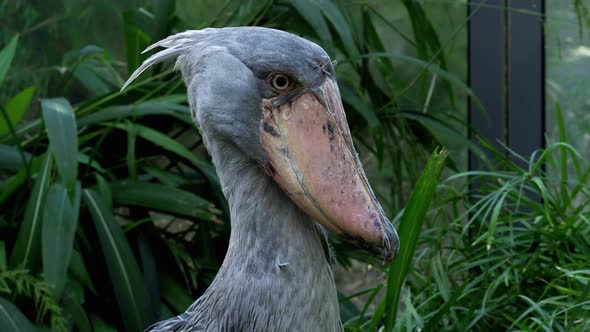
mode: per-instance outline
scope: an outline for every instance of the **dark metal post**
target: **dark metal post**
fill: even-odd
[[[479,109],[472,99],[469,103],[468,121],[470,126],[473,130],[469,131],[470,139],[478,143],[477,134],[491,142],[496,148],[500,148],[498,140],[505,141],[505,75],[506,69],[505,56],[506,50],[504,0],[472,0],[469,6],[469,13],[470,19],[468,33],[468,56],[469,60],[468,73],[469,85],[481,102],[485,110]],[[481,169],[483,165],[476,154],[469,153],[469,170]]]
[[[544,118],[545,103],[544,78],[544,49],[543,26],[544,0],[470,0],[469,5],[469,72],[468,77],[470,87],[481,102],[486,112],[482,112],[472,100],[469,104],[468,120],[471,128],[469,138],[478,143],[477,133],[502,151],[500,141],[519,154],[527,156],[535,150],[542,147],[545,127]],[[476,170],[484,167],[481,161],[474,153],[469,154],[469,170]]]
[[[507,123],[508,127],[507,136],[507,142],[511,149],[517,153],[527,157],[536,150],[544,146],[545,118],[544,32],[543,27],[544,1],[540,0],[508,0],[509,7],[508,11],[507,30],[508,51],[507,56],[507,81],[508,85],[507,108],[508,112]],[[517,158],[512,158],[514,162],[520,163]]]

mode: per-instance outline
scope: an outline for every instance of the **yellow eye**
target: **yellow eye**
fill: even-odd
[[[283,91],[289,88],[290,84],[290,79],[288,76],[280,74],[276,74],[272,76],[271,81],[272,88],[279,91]]]

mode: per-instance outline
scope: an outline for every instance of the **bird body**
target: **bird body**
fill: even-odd
[[[324,228],[390,261],[397,254],[398,242],[396,231],[385,216],[367,181],[353,146],[336,83],[331,60],[319,45],[282,31],[254,27],[190,30],[167,38],[147,49],[159,46],[166,48],[147,59],[130,78],[126,85],[152,64],[174,58],[185,80],[192,115],[210,154],[230,209],[231,231],[229,247],[222,266],[209,288],[182,315],[149,326],[148,331],[343,331],[331,263],[332,259]]]

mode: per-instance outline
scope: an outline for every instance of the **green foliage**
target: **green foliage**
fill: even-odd
[[[352,318],[344,325],[349,331],[373,330],[382,324],[381,317],[385,315],[385,326],[394,330],[451,331],[525,330],[530,331],[587,331],[590,327],[590,321],[587,314],[590,309],[590,273],[588,259],[590,252],[590,166],[567,141],[560,112],[557,108],[562,129],[560,138],[564,142],[555,142],[526,159],[513,153],[506,157],[494,150],[496,170],[463,172],[451,176],[439,188],[437,208],[431,211],[432,217],[422,228],[405,283],[401,266],[404,258],[400,249],[401,260],[394,262],[389,273],[384,271],[389,286],[394,285],[394,290],[401,288],[400,301],[390,300],[399,294],[384,294],[371,320],[363,314]],[[412,242],[413,237],[405,233],[402,219],[399,238]],[[398,306],[395,323],[386,316],[396,314],[386,309],[389,305]],[[571,163],[575,165],[575,174],[569,174],[566,167]],[[380,288],[366,290],[379,295]],[[412,195],[408,208],[414,203]],[[552,170],[546,172],[543,165]]]
[[[2,83],[10,67],[12,61],[14,57],[17,46],[18,39],[18,35],[12,38],[9,42],[0,52],[0,83]]]
[[[52,166],[52,158],[47,155],[44,159],[43,165],[37,175],[37,179],[28,199],[22,224],[19,228],[18,236],[12,252],[11,261],[11,266],[37,266],[40,253],[40,241],[42,222],[42,215],[50,179]]]
[[[5,310],[2,310],[3,316],[0,321],[7,330],[26,331],[31,331],[31,324],[27,318],[14,306],[3,297],[8,297],[13,301],[21,295],[33,300],[34,304],[36,320],[40,320],[49,316],[52,328],[56,331],[67,331],[66,322],[63,316],[61,307],[52,295],[51,286],[31,275],[28,270],[20,269],[16,269],[8,271],[0,271],[0,305]]]
[[[157,66],[123,92],[119,91],[124,78],[146,57],[139,52],[147,45],[179,30],[256,24],[290,31],[321,44],[337,62],[337,77],[351,130],[377,194],[390,214],[395,213],[402,243],[399,259],[392,265],[378,268],[383,278],[381,283],[340,300],[346,330],[520,330],[587,330],[590,286],[587,261],[590,235],[587,206],[590,169],[568,144],[564,129],[560,141],[531,157],[526,166],[498,153],[497,170],[454,174],[444,185],[435,185],[445,165],[449,174],[463,168],[465,148],[480,152],[465,136],[464,114],[467,96],[480,105],[465,81],[466,4],[459,2],[430,3],[418,1],[366,2],[294,0],[240,1],[197,1],[173,0],[112,2],[112,8],[93,0],[83,4],[66,0],[49,7],[42,2],[9,2],[0,20],[14,17],[9,31],[0,35],[6,45],[0,53],[1,112],[0,123],[0,304],[0,330],[30,330],[33,325],[57,331],[139,331],[154,321],[179,314],[208,286],[223,260],[229,235],[227,207],[214,170],[190,116],[183,83],[168,65]],[[345,268],[357,257],[379,265],[364,253],[335,240],[336,255]],[[439,151],[429,158],[436,146],[445,146],[449,153]],[[567,165],[574,165],[575,177],[568,174]],[[480,184],[477,191],[468,189],[471,182]],[[44,58],[33,52],[39,49],[47,51]],[[544,171],[543,164],[558,172]],[[365,295],[364,303],[352,302]]]
[[[139,267],[119,225],[115,223],[111,212],[98,193],[90,190],[84,190],[84,199],[90,210],[100,242],[100,246],[105,257],[110,278],[121,313],[124,318],[125,330],[132,331],[142,330],[150,320],[149,304],[147,292],[143,284]]]
[[[62,98],[57,99],[45,99],[41,100],[41,106],[45,125],[49,142],[49,149],[55,159],[57,170],[62,182],[68,190],[73,190],[74,184],[77,178],[78,164],[77,160],[78,152],[78,139],[75,116],[73,111],[68,101]]]
[[[75,187],[73,203],[69,200],[67,189],[59,183],[53,184],[47,194],[45,208],[43,212],[42,245],[43,273],[47,283],[53,286],[53,294],[58,298],[60,297],[67,279],[67,273],[73,249],[75,232],[77,227],[81,194],[81,187],[79,181]]]
[[[33,330],[33,326],[16,306],[0,296],[0,326],[3,326],[7,332],[24,332]]]
[[[422,175],[418,180],[401,218],[399,229],[399,235],[401,239],[404,239],[400,246],[400,253],[398,258],[391,265],[389,269],[387,288],[387,292],[385,298],[385,308],[386,312],[385,323],[385,331],[392,331],[394,322],[397,312],[401,288],[410,266],[416,248],[418,237],[420,233],[432,200],[433,200],[437,187],[439,178],[444,168],[444,165],[447,154],[446,149],[441,151],[435,151],[429,160]],[[375,315],[373,321],[379,316]]]
[[[10,132],[11,128],[14,128],[19,121],[23,116],[25,112],[29,106],[32,100],[33,94],[35,90],[34,86],[25,89],[8,101],[5,107],[5,114],[9,120],[4,119],[5,121],[0,122],[0,136],[6,135]]]

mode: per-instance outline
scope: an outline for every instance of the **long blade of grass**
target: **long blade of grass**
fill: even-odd
[[[350,25],[346,20],[344,16],[338,7],[328,0],[318,1],[318,6],[320,7],[323,14],[331,24],[336,32],[339,36],[349,57],[355,58],[360,54],[354,40],[350,27]]]
[[[82,256],[79,252],[74,249],[71,256],[69,268],[69,272],[74,276],[76,280],[84,286],[89,289],[96,294],[95,288],[85,264]]]
[[[406,8],[410,16],[418,51],[422,59],[428,59],[430,55],[437,60],[443,70],[447,70],[446,58],[438,34],[431,21],[428,17],[423,7],[419,2],[411,0],[403,0],[402,2]],[[452,105],[455,105],[454,95],[450,83],[445,81],[445,86]],[[427,53],[427,49],[430,49],[430,54]]]
[[[435,74],[442,78],[447,82],[458,87],[472,99],[477,108],[485,114],[485,109],[479,99],[468,85],[455,75],[440,67],[433,65],[430,63],[414,57],[392,52],[375,52],[373,53],[366,54],[359,56],[362,58],[390,58],[420,67],[422,71],[427,71],[433,74]],[[349,61],[353,61],[357,59],[349,59]]]
[[[17,190],[24,185],[29,178],[29,174],[37,174],[43,163],[45,159],[46,154],[39,156],[31,159],[29,167],[25,166],[21,167],[16,174],[3,181],[0,185],[0,203],[2,203],[10,197]]]
[[[128,117],[137,118],[149,115],[170,115],[182,121],[192,125],[192,121],[190,118],[190,113],[188,107],[171,102],[159,101],[150,101],[134,105],[124,105],[110,106],[82,117],[78,119],[78,125],[81,127],[89,125],[98,124],[103,122],[117,120]],[[184,96],[184,100],[186,100],[186,96]]]
[[[83,190],[84,198],[93,219],[108,270],[123,322],[127,331],[141,331],[152,322],[153,318],[150,314],[149,300],[137,262],[120,227],[114,220],[112,213],[97,192],[90,190]]]
[[[190,292],[186,289],[186,285],[179,282],[166,273],[162,273],[160,279],[160,284],[162,299],[169,305],[177,312],[183,312],[191,305],[194,300],[189,296]]]
[[[30,162],[31,158],[31,154],[19,150],[19,147],[11,145],[0,144],[0,170],[10,170],[12,171],[20,169],[22,167],[26,166],[26,163]]]
[[[84,302],[84,291],[82,285],[76,282],[69,281],[68,287],[64,293],[63,300],[63,308],[70,316],[77,327],[77,330],[81,332],[91,332],[92,330],[90,324],[90,322],[82,305]]]
[[[0,296],[0,330],[4,332],[26,332],[35,331],[35,330],[32,324],[20,310],[13,304],[7,300]]]
[[[10,132],[11,125],[14,128],[23,116],[30,104],[36,87],[32,86],[25,89],[9,100],[5,107],[10,123],[9,125],[4,118],[0,118],[0,137]]]
[[[443,121],[432,115],[419,112],[409,111],[387,111],[386,113],[392,116],[412,120],[417,122],[433,133],[447,138],[455,143],[467,146],[470,150],[478,155],[483,155],[483,152],[480,147],[469,140],[465,140],[465,134],[454,128],[447,122]]]
[[[136,181],[137,179],[137,171],[136,148],[136,140],[137,134],[134,126],[131,122],[127,122],[129,128],[127,131],[127,160],[128,176],[131,180]]]
[[[373,316],[369,322],[368,321],[368,326],[367,331],[373,332],[377,331],[378,326],[381,321],[382,321],[383,315],[386,309],[386,304],[387,298],[383,296],[377,305],[374,312],[373,311]]]
[[[8,43],[0,52],[0,84],[2,83],[10,67],[12,61],[14,57],[18,42],[18,35],[14,35]]]
[[[92,327],[94,332],[117,332],[117,329],[116,329],[108,323],[103,320],[97,316],[91,314],[90,316],[91,324],[92,322]]]
[[[496,228],[498,224],[501,210],[504,206],[504,202],[506,198],[510,191],[507,189],[499,198],[495,203],[493,207],[491,217],[489,221],[489,228],[487,232],[487,236],[486,245],[487,250],[490,250],[494,237],[496,233]]]
[[[73,203],[70,201],[67,189],[62,185],[58,183],[53,184],[49,190],[46,199],[43,217],[42,238],[42,254],[44,277],[47,282],[53,287],[52,291],[56,299],[60,298],[67,279],[67,273],[74,244],[74,239],[78,221],[79,210],[81,194],[81,186],[79,181],[76,186]]]
[[[289,2],[301,16],[313,29],[316,34],[317,34],[323,45],[329,52],[333,52],[333,39],[328,25],[317,2],[309,0],[293,0]]]
[[[373,132],[374,131],[380,131],[381,123],[374,111],[373,108],[364,101],[359,93],[352,88],[345,84],[344,84],[339,88],[342,92],[342,96],[343,102],[349,105],[361,115],[365,120]]]
[[[137,23],[137,21],[153,21],[153,18],[145,11],[139,9],[124,11],[123,17],[125,37],[127,64],[129,74],[133,73],[134,70],[139,67],[139,66],[146,56],[141,53],[151,42],[151,38],[149,34],[143,30]]]
[[[212,203],[190,192],[164,185],[154,183],[142,182],[123,182],[109,185],[113,196],[113,201],[118,204],[125,205],[141,206],[146,208],[158,210],[211,221],[218,222],[219,220],[215,215],[222,213],[217,210]]]
[[[145,126],[136,125],[138,136],[155,144],[184,158],[188,160],[200,170],[211,183],[213,185],[220,189],[217,176],[215,171],[211,164],[208,163],[199,159],[189,150],[181,144],[168,136],[160,132]],[[115,124],[114,127],[124,130],[129,130],[129,126],[122,124]]]
[[[77,162],[78,150],[78,139],[76,121],[72,107],[66,99],[62,98],[46,99],[41,100],[41,105],[50,145],[50,149],[55,158],[58,172],[66,188],[71,192],[74,188],[77,176],[78,166]]]
[[[7,269],[8,265],[7,264],[7,259],[5,241],[3,240],[1,241],[0,242],[0,271],[8,270]]]
[[[385,332],[393,330],[401,289],[410,264],[412,260],[421,229],[431,202],[435,194],[439,178],[444,168],[446,158],[448,154],[447,150],[443,148],[433,152],[409,199],[403,215],[402,215],[399,228],[400,246],[399,254],[395,261],[391,264],[388,275],[386,298],[385,323]]]
[[[41,232],[43,211],[45,199],[51,176],[52,163],[52,159],[48,154],[39,172],[25,210],[24,220],[20,227],[16,242],[13,249],[10,261],[10,266],[13,267],[20,265],[27,267],[31,267],[40,266],[37,264],[40,253],[40,241]]]

